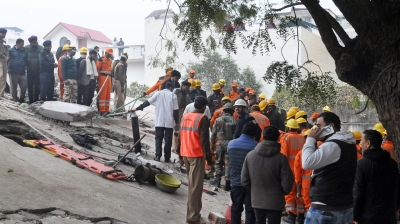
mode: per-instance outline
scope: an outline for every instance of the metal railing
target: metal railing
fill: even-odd
[[[126,46],[111,47],[113,49],[114,57],[114,58],[118,58],[122,53],[127,53],[128,55],[128,60],[131,60],[144,59],[145,53],[145,49],[144,45],[124,45]],[[101,47],[100,48],[100,55],[104,55],[105,49],[110,47]]]

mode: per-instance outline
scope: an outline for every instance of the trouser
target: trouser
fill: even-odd
[[[187,214],[186,219],[193,222],[200,221],[201,216],[200,212],[202,208],[202,194],[204,181],[205,163],[205,158],[203,157],[197,158],[193,158],[183,157],[187,173],[188,185],[188,193],[187,210]]]
[[[64,84],[64,89],[65,87],[64,93],[63,102],[76,103],[77,103],[77,98],[78,92],[77,94],[78,88],[77,80],[69,79],[67,79],[68,83],[69,84]]]
[[[179,132],[177,132],[177,133],[173,135],[172,145],[172,149],[175,151],[177,150],[179,143],[180,139]],[[185,108],[180,108],[179,111],[179,116],[178,120],[181,121],[184,109]]]
[[[114,99],[114,108],[116,109],[124,105],[125,102],[124,93],[126,90],[125,88],[123,93],[122,90],[122,86],[119,80],[115,80],[114,87],[114,94],[115,92]],[[115,112],[121,112],[125,111],[125,108],[122,108],[119,110]]]
[[[308,210],[311,204],[309,194],[310,189],[308,188],[306,188],[302,187],[301,194],[303,199],[304,205],[306,210]]]
[[[119,56],[121,56],[123,52],[124,48],[120,48],[118,49],[119,53]]]
[[[28,90],[29,102],[31,103],[35,102],[39,100],[40,90],[40,72],[38,72],[28,71],[27,76],[28,82]]]
[[[6,87],[7,81],[7,63],[5,63],[0,61],[0,97],[4,97],[4,92]]]
[[[60,94],[59,98],[62,99],[63,99],[64,95],[64,81],[62,77],[62,76],[61,72],[59,75],[58,73],[59,78]]]
[[[343,210],[337,211],[324,211],[310,207],[309,211],[307,213],[305,221],[305,224],[312,224],[316,223],[327,224],[334,224],[339,223],[348,224],[352,223],[353,217],[353,209],[351,208]]]
[[[125,89],[124,94],[124,99],[126,99],[127,91],[127,83],[125,83],[124,86],[124,91]]]
[[[255,223],[256,218],[255,217],[254,211],[251,205],[251,194],[250,189],[245,188],[241,186],[232,186],[230,195],[231,197],[232,202],[231,211],[231,224],[241,224],[241,215],[244,209],[243,205],[245,205],[245,212],[246,214],[245,219],[245,223]]]
[[[256,224],[266,224],[266,220],[268,217],[268,224],[280,224],[281,222],[281,217],[282,211],[273,210],[261,209],[254,208],[254,212],[256,217]]]
[[[94,98],[94,94],[96,87],[96,81],[97,80],[93,79],[91,80],[90,80],[89,84],[85,86],[83,86],[84,88],[82,90],[82,96],[83,100],[82,104],[88,106],[90,106],[92,102],[93,96]],[[79,86],[78,88],[78,95],[79,93]]]
[[[222,177],[220,176],[225,176],[226,178],[226,180],[230,180],[230,176],[228,172],[227,172],[229,169],[229,161],[228,157],[227,148],[229,141],[230,140],[219,140],[216,142],[216,146],[215,157],[216,157],[215,168],[216,175]]]
[[[54,93],[54,88],[55,78],[53,73],[52,73],[45,72],[40,74],[40,100],[43,101],[53,101]]]
[[[11,94],[14,100],[18,101],[21,103],[25,102],[25,97],[27,86],[27,79],[26,75],[13,74],[9,74],[10,84]],[[20,94],[20,98],[18,98],[17,88],[19,84],[20,88],[21,91]]]
[[[173,128],[157,127],[155,127],[156,131],[155,135],[156,145],[156,157],[162,157],[162,143],[163,139],[165,140],[164,151],[164,158],[165,160],[169,160],[171,157],[171,148],[172,142]]]
[[[107,76],[101,75],[100,74],[98,81],[98,89],[100,92],[100,90],[104,84],[104,86],[99,94],[98,99],[99,107],[99,112],[110,112],[110,94],[112,87],[112,79],[110,76],[107,80]]]
[[[83,93],[85,92],[85,88],[89,87],[86,85],[87,86],[80,84],[78,84],[77,99],[77,104],[83,105]]]
[[[285,195],[286,206],[285,204],[285,206],[287,211],[292,213],[296,215],[299,214],[304,214],[305,212],[304,203],[305,202],[298,198],[297,199],[296,192],[296,185],[297,184],[293,183],[292,191],[289,194]]]

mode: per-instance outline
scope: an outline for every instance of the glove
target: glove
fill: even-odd
[[[175,132],[178,132],[180,128],[180,127],[177,123],[174,128]]]
[[[69,80],[65,80],[64,83],[64,85],[69,85],[70,84]]]
[[[147,95],[146,92],[143,92],[141,97],[143,97]]]

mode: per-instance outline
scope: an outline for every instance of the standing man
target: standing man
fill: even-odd
[[[242,130],[245,123],[249,117],[250,116],[248,112],[246,111],[248,110],[247,105],[245,101],[241,99],[238,99],[235,103],[234,105],[236,114],[238,115],[239,119],[237,123],[236,130],[235,129],[234,139],[239,138],[242,133]]]
[[[78,88],[78,84],[77,80],[78,76],[77,72],[76,59],[75,61],[74,56],[76,53],[76,48],[74,47],[69,47],[67,55],[63,58],[62,59],[61,63],[62,71],[62,77],[64,81],[64,86],[65,90],[63,100],[65,102],[73,103],[77,103]]]
[[[86,59],[87,55],[87,48],[83,47],[79,50],[80,52],[80,58],[76,60],[77,71],[79,71],[79,69],[82,61]],[[78,78],[77,76],[78,84],[78,91],[77,104],[83,105],[83,91],[86,91],[84,90],[83,90],[81,85],[80,85],[79,81],[81,78],[80,73],[78,72]]]
[[[66,40],[64,44],[59,46],[56,52],[56,55],[57,61],[60,59],[63,54],[64,56],[64,51],[63,53],[64,49],[62,48],[66,45],[70,45],[71,43],[71,41],[70,40]]]
[[[101,59],[103,57],[99,54],[100,50],[98,46],[95,46],[94,49],[97,53],[97,59]]]
[[[236,101],[240,99],[244,100],[246,103],[247,104],[245,97],[246,99],[246,92],[244,88],[240,88],[238,93],[238,97],[231,102],[233,103],[234,105]]]
[[[87,106],[91,106],[92,100],[94,96],[94,92],[96,88],[96,81],[98,78],[98,73],[96,67],[97,52],[95,50],[91,50],[89,53],[89,57],[84,60],[81,61],[78,72],[78,90],[81,89],[81,94],[83,99],[82,104]],[[79,98],[79,93],[78,96]]]
[[[40,71],[39,54],[43,49],[43,47],[38,45],[37,38],[37,36],[32,36],[28,38],[28,40],[30,44],[25,46],[25,49],[27,53],[28,58],[27,73],[27,78],[28,90],[29,102],[30,104],[35,102],[39,100],[40,88]]]
[[[56,63],[55,64],[55,59],[53,53],[51,52],[52,44],[51,40],[47,40],[43,42],[43,44],[44,49],[39,53],[40,73],[40,100],[43,101],[53,101],[54,93],[54,84],[55,80],[54,73],[54,69],[58,67]]]
[[[365,130],[362,136],[361,145],[363,152],[363,158],[357,162],[357,170],[353,193],[354,197],[354,221],[357,223],[379,223],[396,224],[397,222],[396,212],[399,208],[400,201],[399,186],[399,172],[397,164],[391,157],[389,153],[381,148],[382,138],[380,132],[373,130]]]
[[[201,89],[202,84],[200,80],[198,79],[195,80],[196,85],[196,89],[198,93],[206,98],[207,98],[206,93],[205,91]]]
[[[181,77],[181,75],[179,71],[175,70],[173,70],[171,74],[171,77],[170,77],[165,81],[162,83],[162,89],[165,89],[166,83],[169,82],[173,83],[175,89],[176,88],[180,88],[179,80]]]
[[[157,90],[160,91],[162,90],[162,85],[165,81],[169,80],[172,74],[172,68],[167,68],[165,71],[165,76],[160,76],[158,81],[151,87],[142,94],[142,96],[148,95]]]
[[[231,100],[232,101],[236,99],[236,97],[237,99],[239,94],[238,91],[238,86],[236,82],[232,82],[231,86],[232,88],[232,89],[229,93],[228,95]]]
[[[59,57],[58,62],[58,71],[60,94],[60,95],[61,100],[64,96],[64,82],[62,72],[62,59],[67,55],[70,45],[64,45],[62,48],[62,55]]]
[[[4,97],[4,92],[6,87],[7,81],[7,63],[9,59],[9,52],[8,47],[3,43],[5,43],[4,39],[6,36],[7,30],[3,28],[0,28],[0,97]]]
[[[179,129],[179,110],[177,96],[173,93],[174,85],[170,82],[166,82],[166,88],[161,91],[156,92],[152,97],[143,103],[134,110],[132,111],[141,110],[153,103],[156,103],[155,112],[155,126],[156,132],[155,136],[156,144],[156,155],[154,160],[159,162],[162,155],[162,143],[163,139],[165,140],[164,153],[164,162],[169,163],[171,156],[171,150],[173,130],[178,131]]]
[[[230,98],[228,97],[224,97],[221,99],[223,107],[219,108],[216,110],[215,111],[210,121],[210,128],[212,129],[217,118],[221,117],[224,113],[224,105],[228,104],[226,103],[231,103]]]
[[[352,215],[353,211],[353,193],[352,191],[356,175],[357,159],[357,154],[354,136],[346,132],[340,132],[341,124],[339,117],[335,114],[331,112],[324,112],[319,115],[316,124],[317,128],[310,131],[302,150],[302,165],[305,170],[314,170],[310,190],[311,207],[307,213],[305,224],[317,223],[322,219],[328,217],[331,223],[351,223],[353,219]],[[319,140],[324,143],[317,148],[316,143]]]
[[[26,102],[25,101],[25,97],[27,86],[27,78],[25,72],[28,62],[27,53],[24,47],[24,40],[19,38],[18,38],[14,47],[10,49],[9,54],[8,66],[8,70],[10,82],[10,87],[12,96],[14,101],[22,103]],[[18,98],[17,87],[19,85],[21,90],[20,94],[20,98]]]
[[[113,54],[113,50],[111,48],[107,48],[105,51],[105,56],[98,60],[96,64],[98,74],[99,74],[98,80],[98,84],[97,88],[99,92],[98,95],[99,108],[98,108],[101,116],[103,116],[109,113],[110,113],[110,95],[112,87],[112,79],[110,75],[111,75],[112,63],[111,58]]]
[[[271,99],[270,99],[267,101],[268,105],[268,117],[270,121],[270,124],[278,128],[279,130],[284,131],[285,131],[285,128],[284,121],[282,118],[281,114],[279,113],[277,108],[275,104],[275,100]],[[285,118],[286,116],[286,111],[285,113]]]
[[[211,114],[214,114],[215,110],[222,107],[222,99],[224,96],[225,95],[221,93],[220,87],[218,83],[214,83],[212,86],[213,94],[208,97],[208,105],[210,109]]]
[[[260,103],[260,102],[265,100],[266,98],[265,94],[261,93],[262,94],[259,94],[257,102]]]
[[[204,112],[208,103],[206,98],[201,96],[197,96],[194,103],[195,109],[192,113],[188,113],[183,116],[180,131],[181,143],[180,154],[183,158],[187,172],[188,186],[188,191],[187,214],[186,219],[187,223],[195,224],[199,224],[201,216],[200,212],[202,208],[202,193],[204,181],[205,167],[205,162],[206,160],[211,167],[211,172],[214,172],[213,163],[211,156],[209,138],[209,120],[204,114]]]
[[[270,122],[268,118],[260,112],[260,106],[255,105],[254,107],[253,105],[252,112],[250,114],[251,117],[254,117],[255,120],[261,130],[262,131],[267,127],[270,126]],[[261,133],[260,139],[262,140],[263,139],[262,132]]]
[[[114,77],[115,83],[114,81],[115,99],[115,109],[116,109],[124,105],[125,99],[124,94],[126,90],[125,88],[126,84],[126,78],[127,80],[125,65],[127,60],[126,56],[122,55],[119,62],[118,63],[115,67],[114,70]],[[125,110],[126,109],[122,108],[118,111],[120,112],[125,111]]]
[[[180,89],[174,89],[174,91],[173,91],[177,97],[177,99],[179,110],[179,114],[178,121],[181,121],[183,114],[184,111],[187,105],[191,103],[192,101],[189,96],[189,91],[190,83],[187,81],[183,81]],[[173,136],[172,148],[173,152],[177,152],[178,147],[180,139],[179,137],[179,133],[176,131]]]
[[[123,46],[124,46],[124,42],[121,37],[120,40],[117,44],[117,46]],[[121,56],[122,52],[123,54],[124,48],[123,47],[122,48],[118,48],[119,52],[119,55],[117,56]]]

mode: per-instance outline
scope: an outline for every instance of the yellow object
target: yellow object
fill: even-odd
[[[174,177],[169,175],[163,174],[157,174],[155,177],[160,183],[166,186],[173,187],[177,188],[180,187],[181,183],[181,181]]]
[[[304,134],[304,136],[308,136],[310,134],[311,130],[312,129],[308,129]]]
[[[24,143],[29,146],[37,148],[35,147],[39,146],[34,142],[37,140],[23,140]],[[47,148],[39,147],[42,151],[46,152],[55,156],[57,156],[57,153],[54,152],[46,149]]]
[[[80,49],[80,53],[85,54],[87,54],[87,48],[83,47]]]
[[[299,126],[296,120],[295,119],[291,119],[287,121],[286,127],[293,129],[299,129]]]
[[[323,111],[327,111],[330,112],[330,107],[329,106],[325,106],[323,109]]]
[[[201,87],[201,85],[202,85],[200,80],[198,79],[195,80],[196,87]]]
[[[356,141],[361,141],[362,134],[360,133],[361,132],[355,131],[351,133],[354,135]]]
[[[219,82],[220,85],[226,85],[226,83],[225,79],[220,79]]]
[[[307,123],[307,120],[303,118],[299,118],[295,120],[298,122],[296,123],[300,124]]]
[[[226,97],[223,97],[221,101],[227,101],[231,102],[231,100],[228,96],[224,96]]]
[[[288,110],[295,110],[297,112],[301,111],[300,110],[300,108],[295,106],[292,107]]]
[[[264,111],[267,106],[268,106],[268,102],[266,100],[262,100],[259,104],[259,107],[261,111]]]
[[[191,84],[190,88],[195,88],[196,86],[196,80],[192,79],[187,80],[191,83]]]
[[[385,136],[386,130],[384,129],[379,129],[375,130],[377,131],[383,136]]]
[[[268,99],[267,101],[268,105],[275,105],[276,103],[276,101],[275,100],[271,98],[272,99]]]
[[[220,87],[218,83],[214,83],[212,86],[212,90],[220,90]]]
[[[295,119],[299,119],[298,118],[303,116],[307,116],[307,113],[304,111],[298,111],[295,115]]]
[[[62,51],[66,51],[69,50],[70,45],[65,45],[62,47]]]
[[[287,113],[287,119],[286,117],[287,120],[291,118],[294,118],[297,112],[294,110],[289,110]]]
[[[374,125],[373,130],[384,129],[386,128],[384,128],[382,123],[378,123]]]
[[[387,135],[387,131],[386,128],[383,132],[383,135],[386,136]]]
[[[261,95],[260,93],[258,97],[262,99],[266,99],[266,95],[261,93]]]

